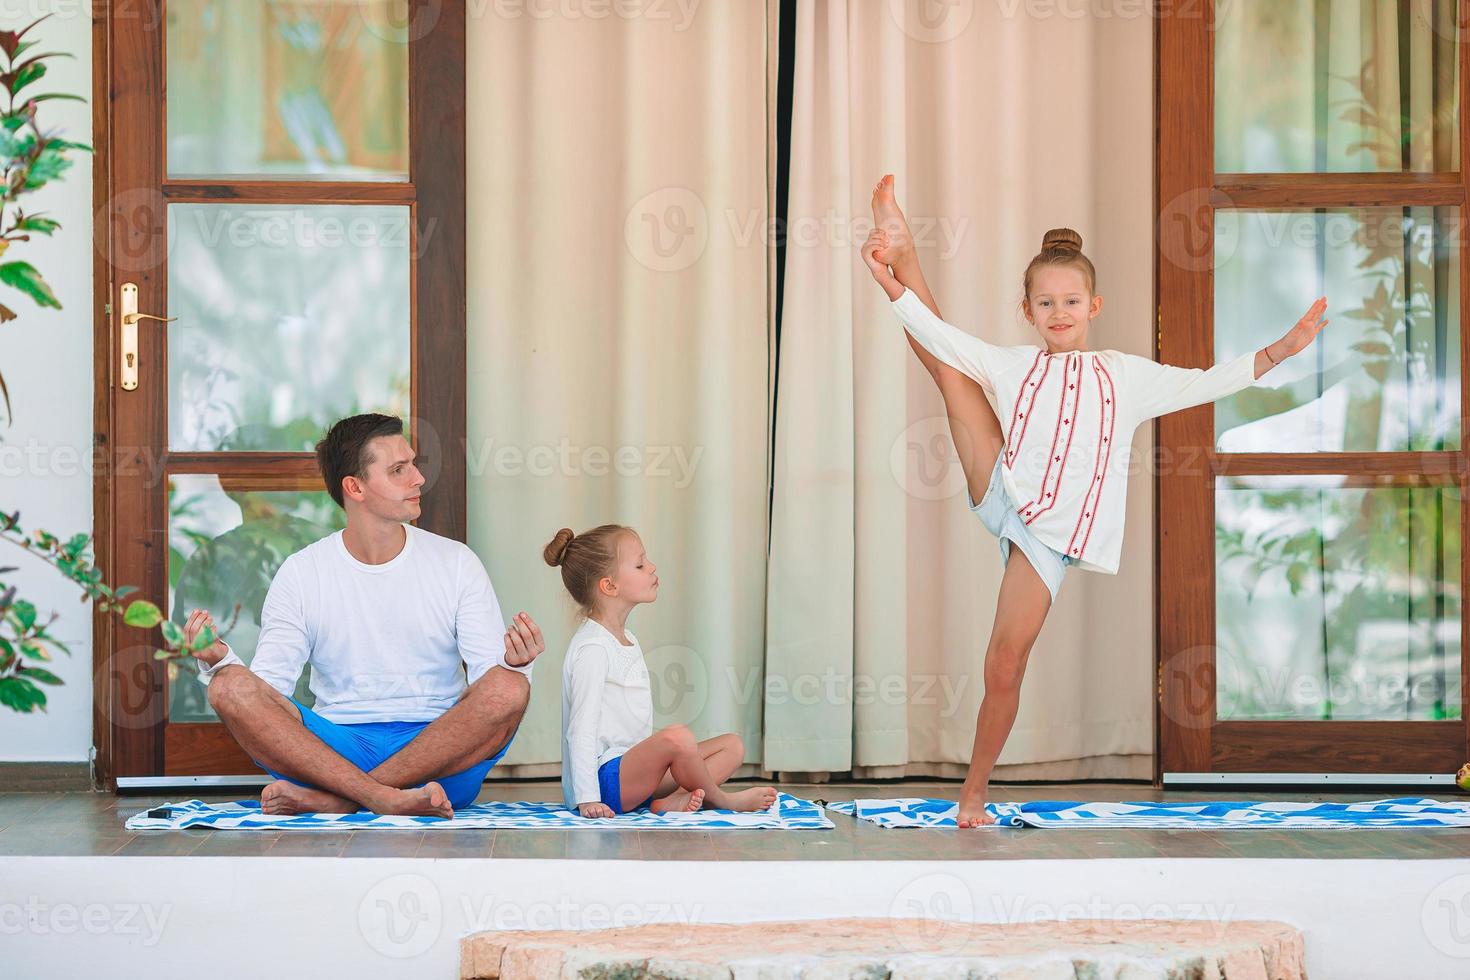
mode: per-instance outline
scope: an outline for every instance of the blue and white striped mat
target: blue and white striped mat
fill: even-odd
[[[1084,802],[1040,801],[987,804],[987,810],[999,827],[1044,827],[1227,830],[1250,829],[1344,829],[1434,827],[1470,827],[1470,803],[1416,798],[1401,798],[1357,803],[1263,802],[1241,801],[1193,802]],[[887,827],[956,827],[957,804],[950,800],[905,798],[897,799],[866,799],[828,804],[828,809]]]
[[[451,820],[418,816],[383,816],[364,811],[352,814],[263,815],[256,800],[211,805],[195,799],[167,805],[170,816],[151,818],[144,811],[126,820],[127,830],[176,829],[195,827],[236,830],[328,830],[413,829],[420,830],[511,829],[705,830],[782,829],[787,830],[832,829],[834,825],[816,803],[780,793],[770,810],[751,813],[715,810],[657,815],[646,809],[607,818],[585,818],[558,802],[482,802],[457,810]]]

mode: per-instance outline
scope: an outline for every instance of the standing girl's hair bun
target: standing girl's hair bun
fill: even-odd
[[[1058,228],[1047,231],[1044,236],[1042,244],[1042,251],[1063,251],[1080,253],[1082,249],[1082,238],[1079,233],[1069,228]]]
[[[543,552],[544,559],[548,565],[555,567],[562,565],[568,548],[575,536],[574,532],[568,528],[563,528],[556,533],[551,542],[547,544]]]

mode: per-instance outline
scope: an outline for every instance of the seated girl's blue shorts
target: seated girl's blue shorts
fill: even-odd
[[[606,761],[599,767],[598,776],[601,801],[618,814],[625,812],[621,806],[620,767],[622,755]],[[654,799],[651,794],[650,797],[630,810],[642,809],[650,805]]]
[[[292,703],[299,709],[305,727],[346,760],[365,772],[369,772],[398,752],[429,725],[429,721],[340,724],[328,720],[293,699]],[[453,808],[457,810],[474,802],[479,793],[486,774],[504,755],[514,738],[514,734],[494,756],[459,773],[434,779],[444,790]],[[273,777],[311,788],[316,788],[271,770],[256,760],[252,760]]]
[[[970,508],[981,520],[984,526],[997,537],[1004,565],[1009,559],[1011,541],[1018,545],[1047,587],[1054,603],[1068,565],[1076,564],[1076,560],[1053,549],[1036,538],[1019,514],[1015,503],[1007,493],[1001,473],[1003,452],[997,458],[986,493],[980,503],[976,504],[967,492]]]

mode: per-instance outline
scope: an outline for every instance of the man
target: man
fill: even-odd
[[[327,490],[346,513],[346,528],[289,556],[277,571],[264,602],[255,656],[249,668],[220,640],[196,654],[210,704],[244,750],[275,779],[260,795],[265,813],[356,812],[449,816],[474,800],[488,770],[504,755],[527,706],[533,661],[544,649],[543,635],[528,615],[520,612],[507,630],[485,567],[466,545],[406,524],[419,516],[423,480],[399,418],[369,413],[340,420],[315,448]],[[314,710],[290,699],[306,663],[310,663]],[[194,610],[183,630],[190,642],[213,621],[207,611]]]

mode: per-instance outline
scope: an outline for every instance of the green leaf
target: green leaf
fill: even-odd
[[[49,235],[61,227],[60,222],[50,218],[37,215],[31,215],[23,218],[16,223],[14,231],[29,231]]]
[[[47,93],[28,98],[27,103],[38,103],[44,101],[60,99],[84,102],[88,101],[84,97],[66,93]]]
[[[24,666],[18,669],[18,674],[32,679],[41,683],[52,685],[60,685],[64,683],[61,678],[49,671],[38,667]]]
[[[47,67],[43,62],[30,61],[17,70],[1,76],[6,82],[12,95],[16,94],[29,85],[46,75]]]
[[[22,655],[33,659],[48,661],[52,659],[49,653],[42,644],[33,639],[28,639],[21,642],[21,651]]]
[[[183,629],[175,622],[171,620],[163,620],[160,624],[160,628],[165,641],[172,647],[178,647],[183,645],[185,641]]]
[[[44,708],[46,701],[45,695],[30,680],[19,677],[0,678],[0,704],[22,713],[29,713],[38,708]]]
[[[163,620],[163,616],[156,605],[145,600],[135,600],[128,607],[124,615],[124,623],[129,626],[146,629],[156,626]]]
[[[28,631],[33,628],[37,617],[37,611],[33,604],[24,600],[19,600],[14,603],[12,610],[19,622],[23,631]]]
[[[21,261],[14,261],[0,264],[0,282],[20,290],[30,296],[40,306],[61,309],[61,304],[37,270],[28,263]]]
[[[138,588],[133,586],[123,586],[114,590],[113,595],[115,599],[120,599],[138,591]]]

